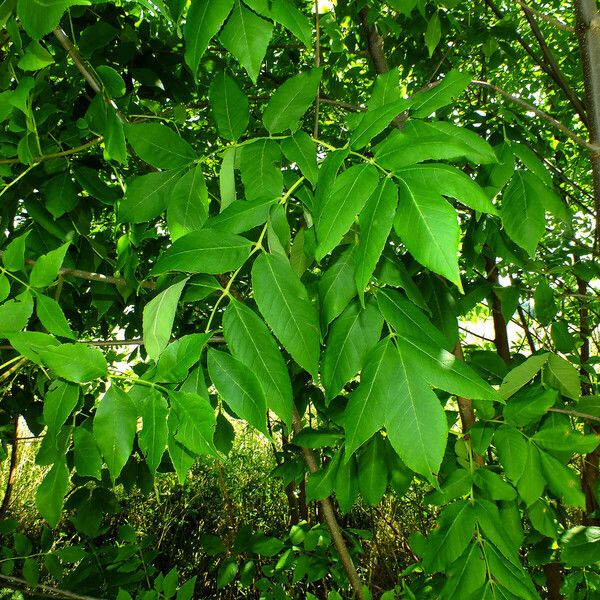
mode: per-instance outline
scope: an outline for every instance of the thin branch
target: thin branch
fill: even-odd
[[[552,412],[559,413],[581,418],[592,421],[596,421],[600,422],[600,417],[572,410],[556,408],[551,407],[547,411]]]
[[[9,379],[11,375],[17,371],[24,365],[29,361],[24,357],[16,363],[9,369],[1,374],[0,375],[0,383]]]
[[[114,108],[118,117],[123,123],[127,123],[127,119],[119,110],[115,102],[105,94],[104,85],[75,47],[65,31],[59,26],[53,30],[55,36],[66,51],[86,81],[95,92],[103,97],[107,104]]]
[[[586,108],[582,101],[575,93],[569,83],[566,79],[547,44],[543,34],[538,25],[535,19],[525,8],[523,1],[519,3],[523,10],[525,17],[529,24],[532,32],[536,39],[544,57],[547,63],[552,70],[555,76],[555,80],[562,89],[572,105],[575,109],[584,123],[587,125],[587,113]]]
[[[384,41],[377,29],[376,25],[370,25],[368,16],[369,14],[369,5],[360,10],[359,16],[364,37],[366,38],[368,52],[374,67],[377,74],[381,74],[389,71],[389,65],[384,53]]]
[[[550,77],[552,81],[560,87],[563,92],[567,93],[564,89],[561,84],[560,78],[557,78],[557,74],[552,69],[545,61],[544,57],[540,57],[536,54],[528,43],[516,31],[516,39],[525,51],[544,72]],[[499,9],[493,0],[485,0],[486,5],[491,9],[499,20],[503,20],[505,18],[505,14]],[[578,106],[574,106],[584,123],[587,123],[587,117],[584,110],[584,115],[580,115]],[[571,97],[567,94],[567,96],[572,105]]]
[[[77,594],[66,590],[64,590],[43,584],[38,584],[35,589],[35,592],[41,592],[47,595],[45,597],[56,598],[64,598],[70,600],[103,600],[100,598]],[[33,589],[26,580],[19,578],[0,574],[0,582],[5,586],[11,589],[28,592],[33,591]]]
[[[336,517],[334,509],[330,497],[324,499],[319,501],[324,517],[331,534],[332,539],[340,557],[341,562],[348,577],[356,597],[360,600],[364,600],[363,585],[354,564]],[[316,473],[319,469],[315,456],[311,449],[302,447],[302,453],[307,466],[311,474]],[[296,435],[302,430],[302,425],[300,416],[295,406],[293,408],[293,430]]]
[[[600,146],[586,140],[579,136],[553,117],[531,104],[493,84],[484,81],[472,80],[471,85],[481,86],[494,91],[500,95],[531,112],[540,118],[551,124],[580,146],[585,148],[590,151],[593,155],[600,153]]]
[[[109,347],[132,346],[140,346],[144,345],[144,340],[141,338],[134,338],[136,339],[114,340],[79,340],[81,343],[92,346],[99,347]],[[209,343],[217,344],[224,343],[225,340],[223,336],[213,336]],[[0,350],[16,350],[13,346],[9,344],[0,345]],[[177,338],[170,340],[170,343],[177,341]]]
[[[517,3],[521,6],[523,10],[529,13],[559,29],[567,32],[574,33],[575,29],[563,21],[559,19],[546,14],[534,8],[529,5],[523,0],[517,0]]]
[[[69,276],[85,280],[99,282],[117,286],[127,286],[131,283],[124,278],[111,276],[93,272],[84,271],[79,269],[67,268],[61,268],[57,274],[61,276]],[[157,283],[152,278],[141,282],[139,285],[144,288],[151,289],[155,289]],[[35,265],[36,260],[32,259],[26,259],[25,263],[29,265]],[[0,250],[0,258],[4,255],[4,251]]]
[[[315,67],[319,69],[321,62],[320,35],[320,28],[319,5],[318,0],[314,0],[315,16]],[[313,133],[314,137],[318,137],[319,129],[319,120],[320,98],[319,87],[317,92],[317,96],[315,106],[315,113]]]
[[[57,158],[68,156],[80,152],[96,145],[103,141],[103,136],[99,136],[94,139],[79,146],[66,150],[39,156],[33,159],[37,163]],[[0,164],[17,164],[22,161],[17,157],[5,159],[0,159]]]

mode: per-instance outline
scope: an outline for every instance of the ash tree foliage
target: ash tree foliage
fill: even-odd
[[[153,544],[124,524],[113,541],[104,538],[121,498],[135,487],[151,495],[155,479],[174,472],[182,484],[198,456],[227,461],[236,419],[251,425],[282,458],[271,479],[305,486],[307,502],[318,502],[322,523],[295,523],[284,540],[245,527],[232,541],[206,537],[216,563],[215,586],[236,597],[287,598],[299,590],[311,597],[486,599],[595,598],[600,588],[597,359],[600,187],[600,32],[595,1],[414,0],[311,2],[299,0],[4,0],[0,5],[0,239],[1,437],[5,462],[17,451],[12,425],[20,416],[34,435],[44,435],[35,460],[46,475],[33,494],[44,525],[37,540],[24,535],[5,504],[0,525],[0,585],[121,599],[207,598],[195,575],[153,566]],[[395,589],[372,588],[361,550],[369,541],[343,524],[355,505],[378,506],[389,494],[401,498],[415,485],[427,490],[426,507],[438,525],[407,540],[414,560],[395,574]],[[65,527],[74,543],[60,542]]]

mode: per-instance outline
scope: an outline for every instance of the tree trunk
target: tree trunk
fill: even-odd
[[[584,76],[590,143],[600,147],[600,14],[595,0],[575,0],[576,27]],[[582,474],[582,483],[586,498],[586,522],[592,524],[600,524],[600,518],[595,514],[598,510],[598,501],[596,495],[596,485],[599,473],[599,452],[594,452],[585,456]],[[595,150],[590,157],[594,185],[595,227],[594,254],[597,258],[600,239],[600,150]],[[589,358],[589,327],[587,323],[587,309],[582,309],[580,328],[583,343],[580,356],[582,367]],[[578,280],[578,288],[585,291],[585,282]],[[591,393],[590,386],[584,386],[583,393]]]

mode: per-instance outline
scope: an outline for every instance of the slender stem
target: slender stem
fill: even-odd
[[[555,408],[550,407],[547,411],[569,415],[587,420],[600,422],[600,417],[577,411],[565,409]]]
[[[559,19],[546,14],[534,8],[529,5],[523,0],[517,0],[518,3],[522,8],[525,11],[548,23],[557,28],[567,32],[574,33],[575,29],[563,21]]]
[[[7,191],[39,164],[37,161],[28,167],[16,177],[4,186],[4,187],[0,192],[0,197],[4,195]]]
[[[41,155],[35,158],[36,163],[67,156],[80,152],[96,145],[102,142],[104,138],[101,135],[92,140],[76,147],[63,151]],[[0,164],[17,164],[21,162],[17,156],[12,158],[0,160]]]
[[[356,598],[360,600],[364,600],[363,585],[352,559],[335,514],[335,510],[329,496],[319,502],[322,511],[331,534],[334,543],[345,571],[349,579]],[[319,469],[315,456],[311,449],[303,447],[301,448],[304,460],[311,474],[316,473]],[[296,436],[302,429],[302,425],[301,418],[294,404],[293,411],[293,430]]]
[[[61,276],[69,276],[85,280],[99,282],[119,286],[127,286],[131,284],[126,279],[102,274],[98,273],[85,271],[77,269],[65,268],[61,268],[58,274]],[[144,288],[153,289],[156,287],[156,282],[151,279],[141,282],[139,285]],[[35,265],[36,260],[32,259],[26,259],[25,263],[29,265]],[[18,279],[13,274],[8,272],[6,273],[19,281],[24,285],[28,285]],[[0,259],[5,252],[0,250]]]
[[[321,62],[320,35],[320,27],[319,4],[318,0],[314,0],[315,18],[315,67],[319,69]],[[315,105],[315,113],[313,133],[314,137],[318,137],[319,131],[319,120],[320,98],[320,86],[318,87]]]
[[[524,15],[530,26],[531,30],[537,41],[546,62],[554,74],[555,79],[581,118],[583,122],[587,124],[587,115],[586,108],[582,101],[575,93],[564,75],[555,59],[553,54],[545,40],[544,36],[532,14],[524,8],[523,4],[519,3],[523,10]]]
[[[34,591],[45,593],[57,598],[64,598],[68,600],[103,600],[100,598],[77,594],[69,591],[39,583]],[[18,591],[27,591],[32,589],[26,580],[19,578],[0,574],[0,582],[2,585]]]
[[[494,91],[498,94],[520,106],[528,111],[532,112],[538,117],[549,123],[559,130],[576,143],[590,151],[591,153],[595,154],[600,152],[600,147],[599,143],[589,142],[572,131],[562,123],[543,111],[542,111],[535,106],[510,93],[495,85],[485,81],[472,80],[470,84],[484,87]]]

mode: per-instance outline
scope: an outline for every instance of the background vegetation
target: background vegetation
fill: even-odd
[[[0,577],[4,597],[128,598],[320,598],[593,599],[600,593],[598,340],[600,212],[600,17],[595,0],[532,2],[425,0],[307,2],[296,0],[149,0],[102,2],[82,0],[3,0],[0,4],[0,337],[0,438],[1,442]]]

